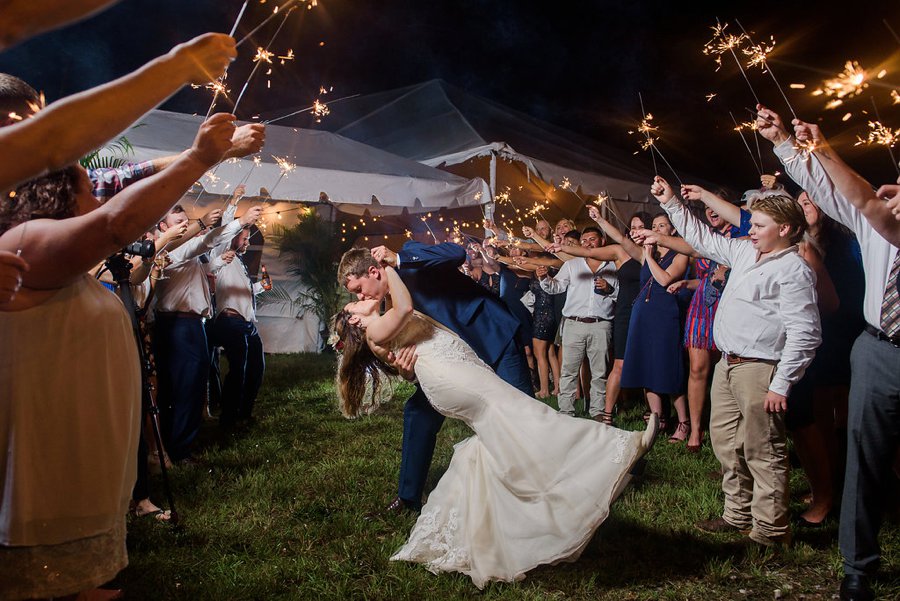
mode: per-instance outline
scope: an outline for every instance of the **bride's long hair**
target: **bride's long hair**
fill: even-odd
[[[336,383],[342,414],[347,417],[356,417],[371,410],[378,404],[385,377],[397,376],[398,372],[375,355],[368,345],[364,331],[359,325],[350,323],[351,313],[343,309],[335,315],[333,322],[333,330],[337,337],[336,349],[339,353],[339,358],[336,376]],[[371,394],[367,391],[371,386]]]

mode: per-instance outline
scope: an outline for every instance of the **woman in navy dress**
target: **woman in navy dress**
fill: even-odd
[[[678,416],[678,427],[676,433],[686,437],[690,428],[685,396],[685,371],[680,308],[677,297],[667,292],[667,287],[683,278],[688,266],[688,256],[651,244],[643,245],[641,276],[641,287],[633,304],[620,386],[628,388],[644,388],[650,412],[662,414],[662,395],[677,397],[674,403]],[[652,221],[652,231],[667,235],[674,235],[674,228],[665,214],[659,214]]]

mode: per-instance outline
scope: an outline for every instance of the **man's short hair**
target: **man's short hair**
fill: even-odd
[[[361,277],[368,273],[370,267],[380,267],[378,262],[373,258],[370,249],[356,247],[345,252],[340,261],[337,276],[338,282],[342,286],[346,285],[348,276]]]
[[[759,212],[770,216],[777,225],[789,225],[791,229],[790,240],[792,244],[798,243],[803,237],[808,225],[801,207],[798,202],[789,196],[783,194],[774,196],[770,194],[754,201],[752,207],[752,212]]]
[[[21,119],[29,116],[41,108],[41,98],[37,91],[20,78],[0,72],[0,126],[11,125],[17,122]],[[19,117],[9,117],[13,113]]]
[[[570,230],[570,231],[565,234],[564,233],[564,238],[570,238],[576,241],[580,241],[581,233],[577,230]]]
[[[604,235],[602,231],[598,227],[594,226],[588,226],[582,230],[581,234],[582,236],[587,233],[592,232],[597,234],[600,239],[603,239]]]

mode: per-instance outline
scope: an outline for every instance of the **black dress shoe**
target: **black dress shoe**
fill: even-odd
[[[419,513],[422,507],[416,507],[410,502],[403,499],[398,496],[390,503],[384,511],[385,514],[401,514],[407,512]]]
[[[859,575],[846,575],[843,579],[840,588],[840,601],[872,601],[874,597],[869,586],[867,577]]]

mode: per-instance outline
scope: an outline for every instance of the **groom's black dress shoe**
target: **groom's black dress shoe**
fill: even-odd
[[[421,507],[416,507],[410,502],[403,499],[398,496],[394,498],[392,502],[387,507],[384,512],[386,514],[400,514],[406,512],[420,513]]]
[[[840,588],[840,601],[872,601],[874,597],[869,586],[867,577],[859,575],[846,575],[843,579]]]

